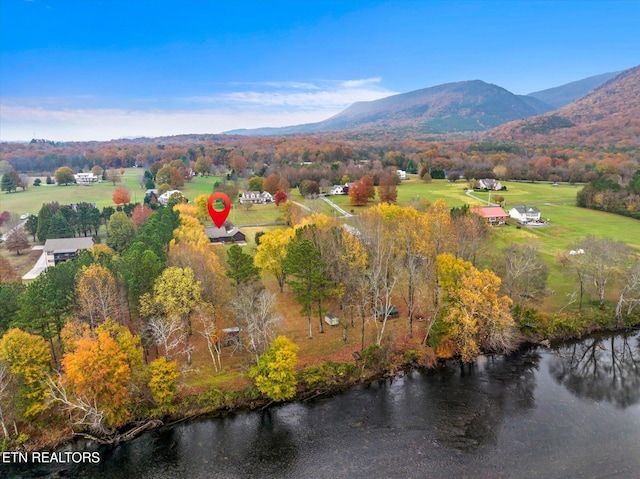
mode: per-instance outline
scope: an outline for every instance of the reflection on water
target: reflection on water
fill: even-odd
[[[558,349],[556,356],[550,363],[549,370],[553,378],[578,397],[609,402],[623,408],[636,404],[640,401],[640,339],[637,334],[627,333],[617,336],[591,338]]]
[[[151,432],[118,447],[100,449],[104,461],[98,466],[76,467],[63,471],[63,477],[130,478],[353,478],[590,478],[633,477],[640,468],[637,452],[640,436],[639,376],[638,372],[639,334],[579,341],[553,350],[533,349],[506,357],[483,358],[471,367],[450,363],[432,372],[412,372],[404,377],[364,385],[335,396],[310,402],[287,404],[261,412],[239,414],[228,418],[199,420],[164,430]],[[40,471],[12,469],[11,473],[31,477]]]

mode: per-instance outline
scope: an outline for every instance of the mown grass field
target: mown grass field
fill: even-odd
[[[556,186],[545,183],[504,182],[508,190],[491,194],[505,197],[505,210],[516,204],[536,205],[542,212],[542,217],[549,221],[549,226],[536,228],[518,228],[514,225],[492,229],[492,235],[499,248],[513,242],[520,243],[537,241],[550,267],[549,289],[558,292],[554,297],[549,297],[543,306],[547,310],[554,310],[562,307],[565,293],[570,291],[573,285],[567,282],[568,275],[562,272],[556,260],[556,256],[575,248],[577,243],[588,235],[610,238],[628,243],[640,254],[640,221],[607,213],[579,208],[574,205],[575,197],[581,186],[563,184]],[[30,187],[27,191],[0,195],[0,211],[6,210],[20,214],[38,212],[43,202],[55,201],[66,203],[85,201],[97,203],[98,207],[113,206],[111,196],[115,188],[113,184],[107,182],[88,186],[50,186]],[[417,198],[432,201],[443,198],[449,206],[480,205],[488,199],[488,193],[473,192],[480,200],[468,197],[465,193],[466,181],[451,183],[443,179],[425,183],[414,177],[403,182],[398,188],[398,205],[407,205]],[[275,205],[255,205],[249,208],[234,203],[229,218],[235,225],[251,225],[281,221],[281,213]],[[209,194],[218,178],[214,177],[205,178],[196,177],[182,189],[187,198],[192,199],[201,194]],[[139,186],[138,177],[143,170],[130,168],[124,172],[122,184],[128,186],[132,194],[132,201],[142,201],[145,189]],[[322,200],[304,200],[295,189],[289,194],[293,200],[306,205],[314,211],[331,216],[337,216],[337,212]],[[348,194],[329,197],[334,202],[346,210],[358,214],[364,207],[351,207]],[[272,226],[242,227],[247,237],[249,250],[254,251],[254,232],[272,230]],[[11,259],[20,273],[26,272],[31,266],[25,262],[26,258],[10,254],[3,248],[2,254]]]

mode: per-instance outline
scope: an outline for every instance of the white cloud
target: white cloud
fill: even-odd
[[[125,106],[100,107],[99,102],[104,105],[104,99],[74,97],[71,102],[69,98],[23,99],[4,99],[0,109],[0,141],[28,141],[34,136],[58,141],[105,140],[119,138],[144,136],[149,137],[195,133],[218,133],[232,129],[287,126],[321,121],[338,113],[355,102],[376,100],[396,93],[377,86],[379,78],[365,79],[340,81],[292,82],[238,83],[230,86],[246,85],[250,87],[211,95],[174,98],[165,101],[161,99],[129,100]],[[162,109],[151,109],[150,104],[164,105]]]
[[[232,129],[287,126],[320,121],[340,111],[305,111],[292,109],[287,111],[267,112],[257,109],[246,109],[242,111],[218,110],[178,111],[134,111],[122,109],[57,109],[31,108],[1,105],[2,117],[0,121],[0,141],[29,141],[33,136],[58,141],[83,141],[96,140],[101,141],[120,138],[166,136],[164,135],[218,133]]]
[[[211,95],[186,97],[181,100],[193,103],[201,103],[227,105],[258,105],[269,108],[285,106],[303,109],[313,109],[328,110],[343,109],[356,102],[377,100],[397,93],[379,87],[380,78],[365,79],[338,81],[319,81],[315,83],[277,82],[255,83],[250,85],[254,88]]]

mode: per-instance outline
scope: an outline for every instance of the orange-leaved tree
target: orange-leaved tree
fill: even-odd
[[[118,205],[122,205],[126,204],[130,202],[131,196],[129,189],[125,186],[121,185],[116,187],[112,196],[113,202]]]
[[[129,418],[128,402],[128,385],[132,374],[127,355],[105,328],[99,328],[96,337],[82,337],[75,342],[75,351],[65,355],[62,361],[64,373],[62,381],[67,392],[75,397],[69,401],[95,405],[95,411],[93,423],[88,425],[94,430],[99,431],[104,427],[109,427],[121,425]]]

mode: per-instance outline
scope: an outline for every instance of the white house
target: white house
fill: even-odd
[[[239,199],[239,203],[242,204],[250,203],[255,204],[263,204],[270,203],[274,201],[273,195],[266,191],[261,193],[258,191],[246,191],[241,194]]]
[[[498,180],[486,178],[487,179],[482,179],[478,180],[478,184],[479,188],[496,191],[502,190],[503,186],[501,184]]]
[[[541,217],[541,213],[539,209],[535,207],[528,207],[524,205],[521,205],[512,207],[508,212],[510,217],[515,219],[518,221],[523,223],[536,222],[540,221]]]
[[[396,173],[400,180],[407,180],[406,171],[402,170],[397,170]]]
[[[347,194],[345,191],[345,186],[341,185],[333,185],[330,191],[330,195],[342,195]]]
[[[88,173],[80,173],[74,174],[74,177],[77,184],[84,185],[88,185],[93,183],[98,182],[98,177],[92,173],[90,172]]]
[[[171,196],[175,193],[182,193],[178,190],[169,190],[162,194],[162,195],[158,196],[158,202],[164,206],[166,206]]]

